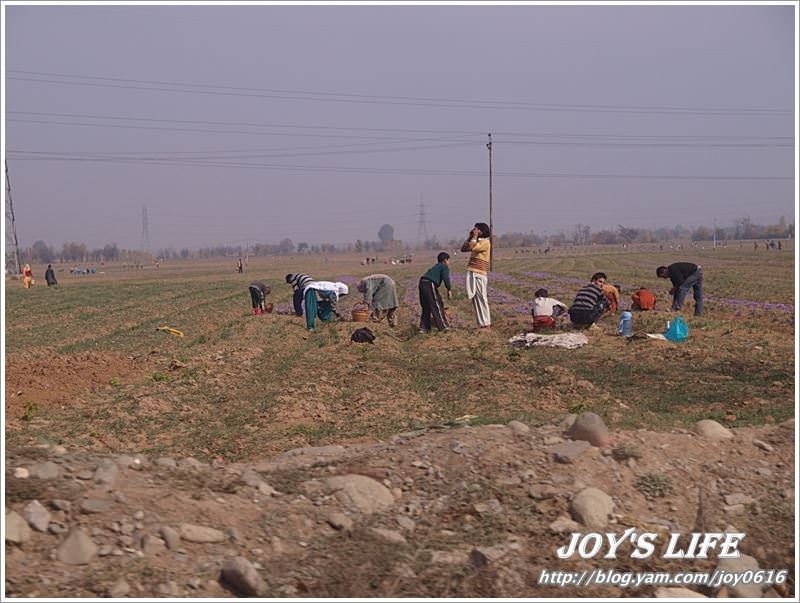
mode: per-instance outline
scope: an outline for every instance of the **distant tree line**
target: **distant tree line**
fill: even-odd
[[[29,247],[21,249],[22,261],[28,263],[90,263],[113,262],[145,262],[157,259],[166,260],[304,254],[330,254],[338,252],[370,252],[408,250],[409,246],[394,238],[394,228],[385,223],[379,230],[377,241],[358,240],[338,246],[331,243],[295,243],[287,237],[275,244],[262,243],[246,246],[215,246],[190,249],[185,247],[178,250],[172,247],[160,249],[154,254],[134,250],[120,249],[116,243],[109,243],[100,248],[89,249],[84,243],[66,242],[60,248],[52,247],[42,240],[37,240]],[[782,238],[794,238],[794,224],[781,217],[777,225],[757,225],[748,217],[736,219],[733,225],[724,228],[702,225],[690,228],[679,225],[669,228],[648,229],[619,226],[615,229],[605,229],[593,232],[588,225],[576,224],[571,231],[552,234],[509,232],[493,236],[494,245],[498,247],[527,247],[648,243],[677,240],[705,241],[713,239],[715,234],[718,241]],[[422,249],[457,248],[463,242],[459,239],[451,239],[442,243],[433,237],[421,244]]]

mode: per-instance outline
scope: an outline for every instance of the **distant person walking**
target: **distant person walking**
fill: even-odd
[[[286,282],[292,286],[293,290],[293,307],[296,316],[303,316],[303,307],[304,287],[310,282],[314,280],[310,275],[302,273],[297,273],[295,274],[287,274],[285,278]]]
[[[466,289],[467,297],[472,301],[478,326],[482,329],[489,329],[491,325],[491,319],[488,301],[488,275],[491,252],[491,231],[488,225],[484,223],[476,223],[469,233],[467,241],[461,247],[461,252],[470,252],[470,257],[468,262],[466,280]]]
[[[310,281],[305,285],[304,296],[306,323],[308,330],[312,332],[315,330],[316,317],[323,321],[332,321],[337,314],[336,307],[340,297],[348,294],[349,290],[346,284],[340,282],[320,281]]]
[[[592,275],[590,283],[579,290],[569,310],[570,319],[573,325],[580,327],[590,327],[599,320],[608,307],[608,302],[603,292],[603,286],[606,282],[607,278],[606,274],[602,272],[598,272]]]
[[[32,270],[29,264],[25,264],[23,270],[23,287],[27,289],[32,287],[35,283],[33,276]]]
[[[437,263],[432,267],[419,279],[419,299],[421,306],[420,326],[419,327],[420,333],[430,333],[434,324],[439,331],[447,331],[450,327],[447,318],[443,301],[439,291],[439,286],[444,283],[449,300],[452,296],[449,268],[450,255],[444,251],[437,255]]]
[[[385,316],[390,327],[397,327],[397,318],[396,314],[399,303],[395,282],[392,278],[384,274],[373,274],[362,279],[357,286],[357,290],[363,294],[363,302],[372,309],[371,318],[373,322],[380,322]]]
[[[262,282],[254,282],[249,285],[249,290],[251,297],[253,312],[254,315],[266,314],[266,297],[271,291],[270,287]]]
[[[670,292],[673,297],[671,309],[675,311],[680,311],[688,291],[692,288],[695,305],[695,317],[703,314],[703,274],[701,266],[690,262],[678,262],[667,266],[659,266],[656,271],[658,277],[671,279],[673,287]]]
[[[51,264],[48,264],[47,269],[45,273],[45,279],[48,287],[53,286],[57,286],[58,284]]]
[[[239,257],[237,263],[237,272],[241,274],[242,272],[243,274],[243,262],[241,257]]]

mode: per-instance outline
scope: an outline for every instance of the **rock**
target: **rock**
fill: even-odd
[[[66,454],[67,452],[67,448],[62,445],[54,445],[51,450],[51,453],[56,456],[62,456]]]
[[[391,544],[399,545],[403,545],[407,544],[405,537],[398,531],[380,528],[371,528],[370,532],[380,539]]]
[[[167,457],[161,457],[155,460],[155,465],[162,467],[177,468],[177,463],[174,459]]]
[[[430,564],[459,565],[465,565],[469,559],[469,554],[465,551],[432,551]]]
[[[121,598],[126,596],[130,591],[130,587],[124,578],[120,578],[108,589],[108,596],[112,598]]]
[[[49,532],[55,535],[65,534],[68,530],[64,524],[60,522],[51,522],[48,527]]]
[[[18,467],[14,469],[13,474],[15,478],[22,479],[26,479],[30,477],[30,471],[26,468],[22,467]]]
[[[513,420],[508,423],[508,426],[514,434],[519,435],[524,435],[529,434],[530,430],[529,426],[517,420]]]
[[[659,598],[708,598],[702,594],[683,587],[659,587],[655,589],[654,597]]]
[[[44,480],[50,480],[58,478],[61,473],[61,469],[57,464],[47,460],[46,462],[37,464],[30,468],[30,474],[32,477]]]
[[[571,508],[574,517],[579,521],[590,528],[601,529],[607,526],[609,522],[609,514],[614,510],[614,504],[610,496],[601,490],[591,487],[583,490],[572,499]]]
[[[107,556],[111,554],[114,548],[110,545],[101,545],[98,549],[98,556],[103,557]]]
[[[49,526],[51,514],[38,500],[32,500],[25,508],[23,512],[24,517],[30,526],[40,532],[46,532]]]
[[[752,441],[755,446],[767,452],[773,452],[774,449],[773,446],[763,441],[756,439]]]
[[[473,508],[478,514],[482,516],[494,514],[498,514],[502,513],[503,509],[501,503],[496,499],[491,499],[485,502],[474,503]]]
[[[280,494],[278,491],[268,484],[262,481],[257,487],[259,492],[260,493],[265,496],[276,496]]]
[[[116,463],[110,459],[106,459],[98,466],[94,474],[94,481],[99,484],[103,484],[111,486],[115,483],[118,475],[118,467]]]
[[[396,517],[397,524],[403,529],[409,531],[414,531],[416,527],[416,523],[411,519],[402,515]]]
[[[733,493],[724,496],[725,503],[728,505],[745,505],[750,504],[754,502],[753,498],[749,496],[742,493]]]
[[[716,570],[740,574],[749,570],[756,572],[760,569],[758,562],[754,557],[742,554],[737,558],[720,558]],[[730,587],[734,597],[749,599],[760,598],[762,595],[762,585],[758,584],[744,584],[742,580],[736,586]]]
[[[155,556],[162,552],[166,551],[166,546],[164,541],[157,537],[150,534],[146,534],[142,537],[141,548],[142,552],[150,556]]]
[[[70,530],[67,536],[57,548],[56,553],[58,560],[64,563],[74,565],[81,565],[88,564],[91,559],[95,556],[98,547],[95,544],[82,528],[75,528]]]
[[[575,441],[565,442],[557,445],[549,450],[553,455],[554,460],[558,462],[568,464],[573,463],[576,458],[591,446],[587,441]]]
[[[92,479],[94,474],[93,473],[93,472],[87,469],[88,470],[83,470],[77,473],[75,477],[80,480],[86,481]]]
[[[394,504],[394,498],[387,488],[372,478],[355,474],[336,476],[324,479],[324,483],[335,492],[336,498],[345,506],[362,513],[369,514],[390,509]]]
[[[112,506],[112,501],[108,499],[102,499],[88,498],[90,499],[85,499],[81,502],[80,507],[81,512],[85,514],[91,514],[102,513],[108,510]]]
[[[791,418],[784,421],[780,424],[780,427],[793,430],[795,429],[795,418]]]
[[[735,505],[729,505],[723,506],[723,512],[730,515],[743,515],[746,510],[745,505],[741,504],[737,504]]]
[[[15,544],[20,545],[30,539],[31,531],[27,521],[20,515],[13,510],[6,515],[6,522],[5,541]]]
[[[258,488],[263,482],[263,481],[258,473],[251,469],[247,469],[249,470],[244,471],[240,478],[242,482],[246,485],[251,487]]]
[[[610,445],[610,437],[606,426],[601,417],[594,413],[590,412],[585,412],[580,414],[566,431],[565,434],[575,440],[587,441],[594,446],[599,447],[604,447]]]
[[[180,594],[180,589],[177,584],[173,581],[169,581],[158,585],[157,589],[158,593],[166,597],[178,597]]]
[[[581,531],[581,526],[577,522],[566,516],[561,516],[549,524],[549,529],[556,533],[568,533]]]
[[[71,508],[71,502],[67,500],[61,499],[54,499],[50,501],[50,505],[53,509],[68,512]]]
[[[350,518],[343,514],[338,512],[333,512],[329,514],[326,520],[328,524],[332,527],[337,530],[351,530],[353,526],[353,522]]]
[[[564,438],[557,436],[548,436],[544,438],[543,442],[545,446],[549,446],[559,444],[564,442]]]
[[[207,464],[203,463],[197,459],[193,457],[187,457],[178,462],[178,467],[183,469],[198,470],[206,468]]]
[[[577,414],[567,414],[559,423],[559,427],[562,431],[566,431],[570,429],[574,423],[577,418]]]
[[[209,543],[224,542],[226,539],[224,532],[213,528],[189,524],[179,524],[178,531],[181,538],[189,542],[202,543]]]
[[[229,587],[233,592],[239,596],[252,597],[262,597],[266,595],[268,589],[267,585],[250,562],[244,557],[238,556],[233,558],[226,560],[222,568],[220,578],[220,582]]]
[[[159,531],[166,544],[167,547],[172,550],[176,550],[180,548],[181,544],[181,539],[180,534],[176,530],[171,527],[167,526],[162,526]]]
[[[707,419],[696,422],[693,427],[693,431],[703,438],[713,441],[721,441],[731,439],[733,439],[734,436],[732,432],[717,422],[712,420]]]
[[[528,489],[528,494],[531,498],[538,499],[547,499],[557,496],[559,491],[554,487],[548,484],[534,484]]]

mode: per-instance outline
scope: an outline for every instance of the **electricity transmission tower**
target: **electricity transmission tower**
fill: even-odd
[[[418,206],[419,210],[417,214],[418,218],[418,222],[417,239],[416,244],[417,248],[424,247],[429,239],[426,220],[424,203],[420,197],[420,202]]]
[[[5,216],[7,221],[6,238],[7,256],[6,260],[10,263],[7,267],[13,269],[12,274],[19,274],[22,272],[21,267],[22,267],[15,224],[15,218],[11,193],[10,177],[8,171],[8,165],[6,160],[5,165],[6,187],[6,193]],[[11,253],[7,250],[11,246]]]
[[[143,205],[142,210],[142,232],[141,237],[140,250],[145,253],[150,253],[150,239],[148,219],[146,206]]]

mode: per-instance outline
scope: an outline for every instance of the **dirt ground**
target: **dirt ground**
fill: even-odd
[[[243,276],[222,262],[163,264],[158,272],[130,273],[110,267],[98,277],[61,277],[59,290],[6,288],[5,412],[6,508],[23,516],[34,499],[48,509],[55,529],[34,530],[23,544],[6,543],[6,594],[16,596],[226,597],[236,590],[218,580],[226,559],[245,556],[267,585],[267,596],[320,597],[456,596],[460,597],[653,596],[656,589],[595,588],[571,591],[538,583],[540,569],[612,568],[661,569],[663,562],[558,560],[553,553],[566,539],[550,525],[572,515],[571,500],[589,485],[609,493],[616,505],[609,532],[635,525],[669,525],[682,532],[733,527],[747,533],[744,548],[765,569],[791,569],[792,578],[766,595],[792,596],[795,591],[795,432],[789,423],[795,415],[793,259],[787,254],[770,260],[733,249],[717,255],[697,253],[708,275],[706,315],[688,318],[691,338],[683,345],[616,337],[616,319],[605,320],[580,350],[510,348],[507,339],[528,329],[531,292],[543,284],[567,303],[588,274],[602,268],[624,285],[623,300],[634,283],[645,282],[666,299],[651,271],[660,254],[557,251],[544,260],[502,250],[491,284],[492,333],[475,331],[459,265],[454,267],[453,332],[424,336],[417,333],[416,281],[429,263],[371,268],[393,274],[402,300],[399,328],[373,323],[376,345],[351,344],[352,321],[327,324],[308,334],[302,318],[292,316],[283,274],[299,269],[353,286],[369,270],[354,258],[252,258]],[[558,424],[567,413],[597,412],[612,430],[612,446],[587,449],[568,465],[554,461],[552,449],[564,438]],[[370,513],[353,508],[324,486],[325,478],[352,474],[370,476],[391,493],[392,504]],[[87,564],[66,565],[56,553],[71,529],[82,528],[99,549]],[[219,543],[168,542],[161,529],[185,523],[214,527],[226,535]],[[271,283],[276,312],[264,317],[250,313],[246,285],[256,277]],[[736,434],[733,440],[709,443],[691,432],[700,419],[713,419]],[[660,332],[673,313],[660,311],[634,317],[637,333]],[[108,460],[120,471],[113,484],[96,483],[94,473]],[[667,496],[644,496],[639,478],[669,484]],[[57,478],[34,477],[34,468],[49,459],[57,466]],[[111,500],[104,511],[82,511],[85,500]],[[506,426],[519,420],[531,430],[523,435]],[[156,329],[163,324],[182,330],[183,338]],[[620,445],[636,452],[631,458],[611,452]],[[346,318],[356,298],[349,297],[339,309]],[[746,278],[754,287],[742,294],[737,278]],[[725,496],[746,494],[746,503],[730,503]],[[717,598],[735,593],[694,588]],[[714,558],[690,567],[713,570]]]

